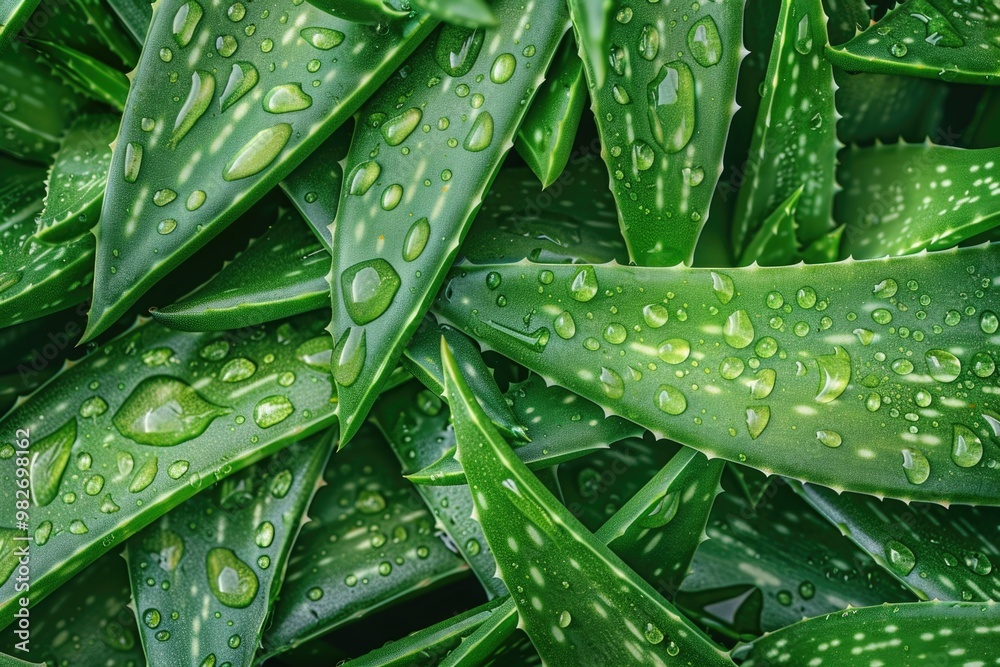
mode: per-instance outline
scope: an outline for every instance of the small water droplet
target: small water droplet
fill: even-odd
[[[141,168],[143,152],[143,145],[136,142],[129,142],[126,147],[124,163],[124,180],[129,183],[134,183],[137,179]]]
[[[490,113],[486,111],[481,111],[475,119],[465,140],[463,145],[465,149],[471,152],[478,152],[483,150],[491,144],[494,130],[494,122]]]
[[[256,595],[259,583],[257,578],[252,569],[241,560],[237,556],[231,549],[218,547],[210,550],[206,557],[208,583],[213,594],[222,604],[234,608],[244,608],[250,605]]]
[[[257,546],[261,548],[267,548],[272,544],[275,534],[275,529],[273,524],[269,521],[263,521],[258,527],[255,539]]]
[[[258,71],[251,62],[234,62],[226,85],[220,97],[220,111],[225,111],[238,101],[258,84],[259,78]]]
[[[669,385],[661,384],[657,390],[655,401],[658,408],[663,412],[670,415],[678,415],[683,413],[687,407],[687,400],[683,393],[679,390]]]
[[[943,383],[950,383],[957,379],[961,373],[962,366],[960,360],[954,355],[944,350],[938,349],[933,349],[926,352],[925,357],[929,373],[934,380]]]
[[[504,53],[497,56],[490,70],[490,78],[493,83],[502,84],[508,81],[514,74],[516,67],[516,59],[511,53]]]
[[[902,451],[904,472],[909,482],[918,485],[924,483],[928,478],[930,474],[930,465],[928,460],[924,454],[917,449],[904,448]]]
[[[189,0],[180,6],[173,17],[172,26],[173,37],[180,48],[186,47],[190,42],[199,22],[203,15],[203,9],[199,3],[193,0]]]
[[[718,63],[721,59],[723,47],[716,23],[711,16],[704,16],[692,25],[687,36],[687,43],[692,55],[697,63],[703,67],[710,67]]]
[[[563,311],[560,315],[557,316],[554,322],[553,327],[558,336],[566,340],[573,338],[576,332],[576,327],[575,322],[571,314],[567,311]]]
[[[261,130],[242,147],[227,165],[223,172],[223,179],[227,181],[233,181],[253,176],[267,168],[284,148],[291,136],[292,129],[290,124],[283,123]]]
[[[953,430],[953,435],[952,458],[956,465],[963,467],[971,467],[977,465],[983,457],[983,445],[978,435],[964,425],[955,424]]]
[[[602,366],[599,380],[602,390],[608,398],[616,400],[621,398],[624,394],[624,383],[620,375],[614,371]]]
[[[830,430],[820,430],[816,432],[817,441],[828,447],[835,448],[841,446],[842,442],[842,436],[837,432]]]
[[[896,540],[891,540],[886,543],[884,551],[886,558],[891,568],[901,576],[906,576],[915,568],[916,559],[912,551],[904,544]]]
[[[572,280],[569,290],[571,297],[578,302],[587,302],[594,298],[597,293],[599,286],[593,267],[589,266],[584,266],[577,271]]]
[[[381,165],[373,159],[359,164],[352,169],[347,179],[348,187],[348,194],[358,196],[363,196],[377,180],[381,172]]]
[[[648,85],[649,108],[649,120],[653,135],[667,153],[677,153],[689,143],[694,131],[695,121],[695,83],[690,67],[682,61],[678,60],[662,66],[657,75]]]
[[[736,349],[742,349],[750,345],[755,336],[754,328],[749,316],[745,310],[741,309],[734,312],[728,317],[723,329],[723,335],[727,344]]]
[[[430,226],[427,218],[423,217],[413,223],[409,229],[404,240],[402,255],[404,261],[411,262],[418,258],[422,253],[430,236]]]
[[[679,364],[685,361],[690,354],[690,344],[686,339],[674,338],[663,341],[659,346],[657,350],[658,357],[666,363],[673,364]]]
[[[663,632],[657,627],[651,623],[647,623],[644,633],[646,640],[651,644],[655,645],[661,643],[664,638]]]
[[[746,422],[751,439],[756,439],[765,430],[770,418],[770,408],[767,406],[755,406],[746,408]]]
[[[981,330],[985,333],[990,334],[996,333],[1000,325],[1000,321],[995,313],[987,310],[982,313],[980,321]]]
[[[663,326],[668,321],[668,310],[663,304],[650,304],[643,307],[643,318],[647,326],[655,329]]]
[[[188,211],[194,211],[201,207],[206,199],[206,192],[199,190],[195,190],[190,195],[186,203],[186,207]]]
[[[718,273],[713,271],[710,274],[713,281],[713,290],[720,303],[724,305],[728,303],[733,297],[735,290],[734,284],[731,278],[724,274]]]
[[[655,25],[647,24],[641,30],[638,46],[638,50],[641,57],[648,61],[654,61],[658,55],[660,40],[659,31]]]
[[[907,46],[901,42],[897,42],[892,44],[890,48],[890,53],[894,56],[900,58],[904,57],[907,54],[908,50]]]
[[[274,395],[260,400],[254,407],[253,416],[255,422],[262,428],[269,428],[283,421],[294,412],[294,407],[287,397],[279,395]]]
[[[406,110],[400,114],[383,122],[380,126],[380,131],[389,146],[396,146],[404,142],[419,124],[422,117],[422,111],[418,108],[414,107]]]
[[[339,31],[331,29],[319,27],[308,27],[300,30],[300,36],[311,45],[316,48],[322,50],[329,50],[341,44],[345,38],[345,34]]]

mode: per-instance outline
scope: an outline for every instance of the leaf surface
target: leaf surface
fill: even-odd
[[[531,264],[456,267],[434,308],[440,318],[549,379],[648,429],[707,453],[770,472],[848,490],[905,499],[974,504],[1000,504],[990,450],[1000,433],[997,401],[991,389],[995,365],[992,349],[1000,304],[994,283],[1000,247],[987,245],[927,255],[821,265],[727,270]],[[972,430],[976,439],[956,439],[957,428]],[[545,270],[554,276],[547,284],[539,279]],[[572,333],[560,324],[573,319]]]
[[[42,61],[46,63],[56,75],[77,91],[97,101],[113,107],[119,111],[124,109],[129,87],[128,79],[123,73],[86,54],[56,43],[40,40],[32,40],[31,45],[42,57]]]

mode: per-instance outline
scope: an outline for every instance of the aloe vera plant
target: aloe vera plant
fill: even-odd
[[[225,0],[0,0],[0,498],[0,665],[250,667],[313,664],[377,667],[831,665],[986,667],[996,661],[998,583],[1000,264],[996,187],[1000,151],[996,3],[954,0],[705,0]]]

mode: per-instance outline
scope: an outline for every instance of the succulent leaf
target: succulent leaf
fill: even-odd
[[[491,27],[497,25],[498,21],[489,3],[485,0],[411,0],[414,6],[429,13],[447,23],[463,26],[468,28]]]
[[[74,89],[95,100],[109,105],[120,111],[124,110],[129,84],[127,77],[117,70],[88,55],[56,43],[40,40],[32,40],[31,45],[41,55],[42,61],[48,65],[53,72]]]

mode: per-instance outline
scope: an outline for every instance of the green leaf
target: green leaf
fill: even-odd
[[[999,529],[994,513],[990,509],[955,506],[950,508],[916,503],[907,505],[898,501],[877,499],[846,493],[839,495],[830,490],[806,484],[796,488],[808,502],[891,574],[923,599],[965,601],[1000,600],[1000,571],[993,562],[1000,564],[1000,551],[996,546]]]
[[[414,382],[383,394],[373,408],[372,419],[384,435],[398,459],[404,475],[411,474],[432,463],[454,447],[454,432],[449,426],[449,412],[438,397]],[[415,488],[436,518],[438,526],[450,540],[451,545],[469,564],[490,597],[506,595],[507,591],[502,581],[495,577],[496,565],[479,525],[471,517],[473,502],[467,486],[430,486],[422,485]]]
[[[1000,114],[1000,90],[993,88],[987,88],[979,102],[976,108],[975,114],[962,138],[964,145],[973,148],[983,148],[1000,146],[1000,126],[994,121]]]
[[[442,340],[442,354],[460,458],[468,476],[478,518],[498,562],[498,573],[511,588],[521,624],[544,660],[553,664],[577,664],[581,659],[602,664],[630,664],[633,660],[667,665],[665,657],[681,654],[700,665],[729,664],[728,658],[632,571],[550,495],[494,430],[465,383],[446,343]],[[628,628],[628,634],[617,635],[619,628]]]
[[[107,179],[107,174],[112,152],[110,146],[118,127],[119,117],[112,114],[93,114],[78,116],[62,141],[62,145],[49,172],[44,208],[38,220],[37,239],[50,243],[68,240],[83,234],[94,225],[98,217]]]
[[[512,599],[508,596],[503,599],[501,605],[473,632],[462,640],[461,644],[439,663],[438,667],[475,667],[481,664],[486,664],[488,657],[515,643],[511,638],[518,626],[518,611]]]
[[[48,164],[53,154],[57,151],[60,139],[77,114],[79,107],[78,96],[67,86],[46,71],[45,67],[35,62],[36,52],[22,45],[14,45],[5,51],[0,59],[0,98],[6,100],[0,108],[0,151],[18,157]]]
[[[311,153],[304,161],[281,182],[280,186],[292,203],[307,222],[316,236],[331,253],[332,241],[329,226],[336,216],[343,180],[343,162],[347,156],[355,123],[345,123],[319,148]],[[327,283],[325,290],[330,291]]]
[[[409,12],[409,7],[404,4],[403,0],[310,0],[310,4],[336,17],[347,21],[370,25],[385,24],[406,17]]]
[[[130,38],[122,31],[120,26],[102,0],[75,0],[74,5],[78,7],[85,20],[88,31],[96,35],[96,41],[103,45],[112,53],[128,68],[134,68],[139,59],[139,50]],[[104,57],[104,62],[112,62],[110,58]],[[62,3],[60,8],[65,7],[66,3]]]
[[[795,215],[799,199],[803,191],[802,185],[789,196],[787,200],[765,219],[743,252],[739,264],[745,266],[755,262],[762,266],[776,266],[792,264],[800,255],[797,245]]]
[[[127,77],[117,70],[88,55],[56,43],[39,40],[31,40],[30,45],[42,55],[42,60],[61,78],[71,87],[93,99],[111,106],[120,111],[124,110],[129,84]]]
[[[465,376],[469,377],[480,404],[495,425],[508,435],[521,440],[527,440],[527,429],[514,412],[493,378],[492,372],[483,359],[479,349],[467,336],[448,327],[437,326],[431,317],[425,317],[408,344],[401,364],[435,394],[443,399],[445,394],[444,376],[440,355],[440,339],[445,337],[458,357]]]
[[[827,48],[827,56],[833,64],[846,70],[925,77],[956,83],[996,84],[1000,70],[1000,47],[995,37],[1000,25],[1000,16],[996,12],[956,0],[909,0],[894,8],[878,22],[842,46]]]
[[[29,662],[16,657],[4,654],[0,654],[0,664],[4,667],[45,667],[45,663],[39,663]]]
[[[630,437],[641,435],[641,428],[620,418],[606,416],[600,407],[572,393],[557,387],[547,387],[542,379],[532,374],[526,381],[511,386],[505,397],[517,421],[528,425],[527,434],[531,441],[526,444],[516,443],[515,454],[533,471],[579,457]],[[455,457],[455,450],[451,449],[418,471],[407,475],[408,479],[418,484],[443,485],[466,484],[465,472]]]
[[[514,145],[517,151],[541,182],[543,189],[551,186],[562,173],[571,157],[587,94],[582,62],[578,56],[575,41],[567,34],[548,71],[545,80],[518,130]]]
[[[331,274],[333,313],[331,325],[337,362],[335,374],[342,445],[350,441],[436,293],[491,179],[512,142],[513,136],[566,28],[566,13],[559,3],[522,4],[519,0],[502,0],[493,6],[501,27],[481,32],[447,25],[409,61],[403,75],[394,77],[362,108],[345,169],[348,173],[337,217],[331,228],[334,252]]]
[[[765,486],[760,500],[754,505],[732,490],[716,498],[707,530],[709,539],[700,545],[695,555],[691,573],[681,584],[674,601],[688,616],[726,636],[743,639],[750,639],[794,623],[805,617],[837,611],[846,607],[910,601],[915,598],[865,554],[810,508],[781,479],[772,477],[773,482]]]
[[[347,662],[352,667],[410,667],[425,666],[430,667],[440,665],[447,655],[460,644],[464,646],[468,637],[485,623],[491,623],[498,614],[497,608],[507,609],[502,600],[495,600],[447,619],[441,622],[392,642],[365,655]]]
[[[767,217],[798,188],[803,187],[796,214],[799,241],[806,246],[831,229],[831,215],[835,182],[836,153],[839,146],[836,135],[837,114],[834,105],[834,82],[832,69],[823,56],[823,47],[827,43],[826,18],[820,0],[783,0],[764,84],[763,98],[758,112],[746,170],[748,176],[740,190],[736,203],[733,231],[735,248],[738,254]]]
[[[21,29],[38,5],[39,0],[5,0],[0,6],[0,54],[4,54],[11,43],[16,39]]]
[[[330,345],[319,318],[306,316],[272,325],[230,332],[195,334],[175,332],[151,322],[132,329],[62,372],[0,422],[0,443],[15,443],[17,429],[29,430],[35,505],[30,510],[33,529],[31,600],[37,601],[105,552],[204,487],[333,422],[328,365],[314,356],[323,345]],[[0,584],[0,628],[10,622],[18,595],[13,578]],[[0,482],[14,484],[14,458],[0,461]],[[52,502],[40,504],[36,493],[44,489]]]
[[[93,268],[93,238],[88,235],[55,246],[33,240],[36,229],[35,216],[42,210],[45,171],[38,166],[21,163],[0,155],[0,251],[0,323],[9,326],[40,317],[84,301]]]
[[[731,269],[723,273],[705,269],[523,264],[456,267],[434,309],[440,318],[548,379],[646,428],[707,453],[773,473],[849,490],[904,499],[991,505],[1000,504],[988,443],[1000,436],[1000,407],[990,388],[995,369],[992,349],[1000,303],[993,280],[1000,257],[1000,246],[993,245],[919,256],[791,267]],[[976,432],[980,445],[955,437],[956,424]],[[573,336],[557,334],[556,319],[575,321]],[[543,270],[554,276],[547,285],[538,280]],[[508,305],[495,305],[500,294]]]
[[[393,24],[382,34],[373,27],[344,22],[306,5],[295,7],[295,27],[290,34],[280,21],[290,8],[284,0],[266,0],[249,11],[241,4],[233,13],[206,10],[195,0],[165,0],[158,4],[142,58],[136,72],[114,152],[100,226],[93,303],[86,339],[101,333],[158,280],[229,224],[281,180],[351,114],[433,26],[424,16]]]
[[[599,88],[604,86],[607,73],[607,64],[604,58],[585,58],[584,53],[603,54],[607,52],[610,38],[611,12],[615,4],[612,0],[571,0],[568,2],[575,35],[580,48],[581,57],[588,69],[588,79],[594,83],[590,84]]]
[[[851,666],[876,662],[887,665],[919,666],[985,663],[995,656],[1000,608],[994,603],[963,603],[922,602],[852,609],[802,621],[772,633],[756,641],[739,655],[747,655],[742,667],[761,667],[774,664],[775,660],[792,665],[806,665],[819,658],[826,667]]]
[[[108,4],[135,43],[141,46],[144,42],[148,31],[152,16],[152,6],[148,0],[108,0]]]
[[[942,124],[945,102],[949,89],[948,84],[906,76],[847,72],[835,67],[834,74],[837,85],[836,106],[838,112],[837,133],[839,140],[845,144],[869,142],[874,139],[895,143],[902,137],[909,141],[919,142],[934,134]]]
[[[329,286],[325,278],[330,260],[322,245],[296,212],[288,210],[283,212],[270,230],[258,239],[193,294],[179,302],[152,312],[158,322],[175,329],[187,331],[223,330],[254,325],[326,307],[328,303]]]
[[[378,432],[369,426],[358,434],[359,444],[333,456],[323,476],[327,484],[319,490],[310,509],[310,521],[304,526],[294,546],[273,621],[265,633],[259,662],[288,650],[306,640],[345,625],[411,596],[467,573],[469,567],[434,534],[435,520],[409,482],[402,478],[396,461]]]
[[[742,44],[743,2],[709,1],[694,5],[678,4],[667,7],[642,2],[619,9],[614,21],[609,21],[610,68],[605,86],[593,77],[598,62],[608,60],[608,50],[581,49],[581,57],[587,60],[592,102],[618,208],[622,231],[628,244],[631,259],[638,264],[659,266],[690,262],[721,172],[727,132],[736,109],[735,92],[740,61],[745,53]]]
[[[847,150],[841,158],[840,179],[843,189],[837,200],[837,219],[847,225],[842,255],[864,258],[914,253],[926,249],[934,250],[952,247],[964,240],[1000,224],[995,195],[1000,194],[1000,185],[990,176],[1000,158],[1000,148],[974,150],[935,145],[899,143]]]
[[[126,564],[118,550],[112,550],[70,580],[30,612],[30,655],[48,665],[100,665],[111,666],[144,665],[145,661],[133,611],[129,608],[130,594]],[[16,653],[15,645],[20,639],[7,629],[0,644],[6,652]]]
[[[871,20],[870,15],[871,10],[865,0],[824,0],[823,4],[826,15],[829,17],[827,25],[830,43],[836,45],[847,41],[855,36],[859,30],[869,26]]]
[[[429,13],[445,22],[470,28],[493,27],[497,25],[498,21],[492,9],[486,0],[412,0],[413,6]]]
[[[266,618],[276,599],[291,548],[335,441],[335,429],[305,439],[205,490],[148,527],[128,542],[127,555],[132,589],[147,659],[150,666],[183,664],[200,665],[222,658],[236,666],[252,664]]]
[[[837,261],[841,256],[841,248],[846,227],[845,225],[840,225],[823,236],[816,239],[802,251],[803,260],[808,263],[827,263]]]
[[[484,197],[483,204],[461,248],[460,255],[475,263],[515,262],[526,258],[544,262],[586,262],[597,263],[614,260],[627,264],[628,256],[624,242],[618,230],[617,215],[612,196],[605,186],[607,174],[597,155],[583,154],[572,159],[555,183],[543,191],[537,177],[528,169],[502,169]],[[580,199],[588,202],[586,209],[565,204]]]

